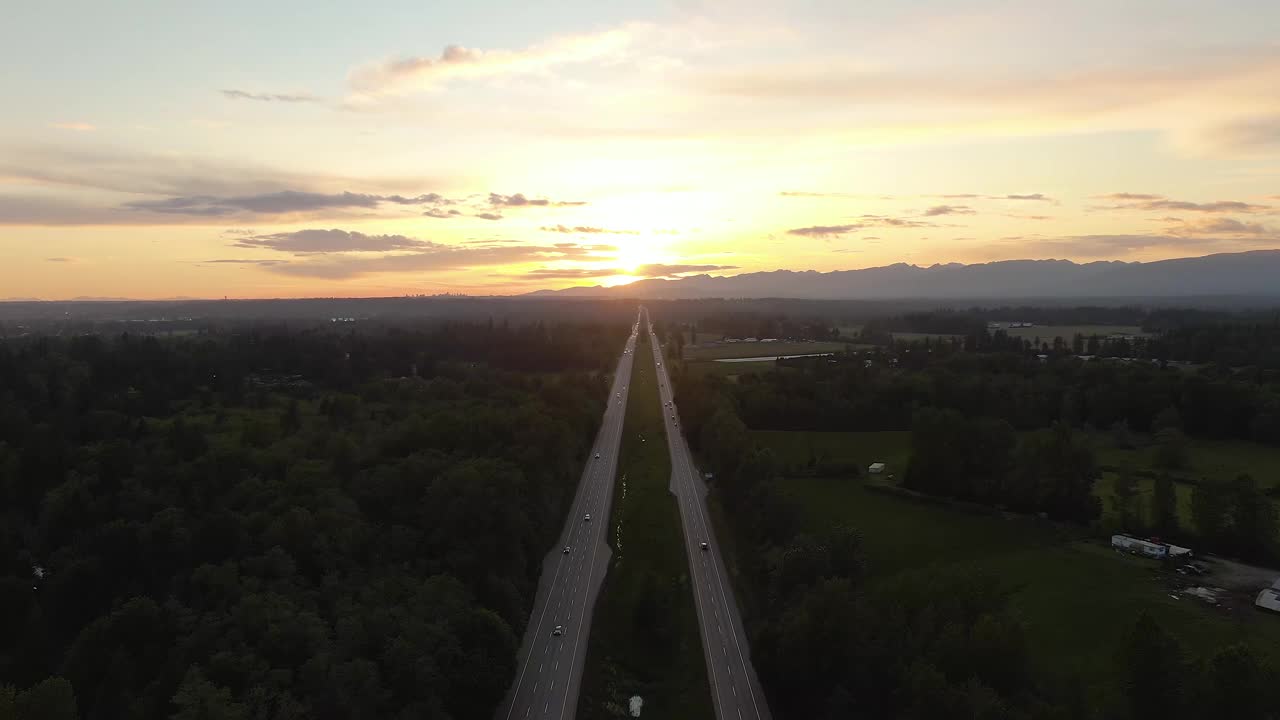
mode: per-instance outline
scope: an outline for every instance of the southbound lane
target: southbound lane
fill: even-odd
[[[671,384],[657,338],[654,334],[645,310],[644,326],[649,334],[658,371],[659,388],[671,457],[672,471],[671,490],[678,500],[702,637],[702,643],[718,720],[771,720],[771,715],[751,661],[747,638],[720,552],[711,528],[705,502],[707,490],[681,432]]]

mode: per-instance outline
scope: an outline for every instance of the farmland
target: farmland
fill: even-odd
[[[814,342],[792,341],[770,342],[706,343],[695,345],[689,345],[684,347],[684,358],[688,360],[707,360],[752,357],[773,357],[788,355],[844,352],[847,347],[846,343],[818,341]]]
[[[1237,640],[1250,642],[1259,652],[1275,654],[1280,645],[1280,619],[1246,610],[1230,613],[1171,596],[1153,562],[1117,554],[1097,541],[1087,539],[1088,530],[1063,528],[1027,518],[966,511],[942,504],[925,503],[880,492],[861,483],[827,479],[790,479],[781,481],[783,490],[799,505],[805,526],[813,530],[849,523],[862,533],[872,583],[905,571],[947,563],[962,563],[986,570],[1002,580],[1013,594],[1013,605],[1023,619],[1036,662],[1049,674],[1077,676],[1101,706],[1115,706],[1119,690],[1114,680],[1116,645],[1141,611],[1148,611],[1194,652],[1203,652]]]

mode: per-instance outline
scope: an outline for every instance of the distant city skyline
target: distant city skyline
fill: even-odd
[[[1151,260],[1280,247],[1280,43],[1280,3],[1074,2],[753,3],[720,1],[426,6],[397,0],[371,8],[352,4],[250,3],[233,0],[215,6],[72,2],[14,7],[0,31],[5,112],[0,120],[0,297],[265,297],[502,294],[693,275],[1021,259]]]

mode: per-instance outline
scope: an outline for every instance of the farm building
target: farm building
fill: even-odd
[[[1273,589],[1264,589],[1257,596],[1255,603],[1257,607],[1280,613],[1280,591]]]
[[[1125,535],[1118,534],[1111,537],[1111,544],[1113,548],[1158,559],[1162,559],[1169,555],[1169,546],[1159,543],[1143,540]]]
[[[880,474],[884,472],[886,467],[885,463],[881,462],[873,462],[868,467],[868,474]]]

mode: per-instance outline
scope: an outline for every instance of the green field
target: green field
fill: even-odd
[[[671,472],[651,352],[643,334],[636,350],[610,525],[610,542],[614,552],[595,614],[577,716],[589,720],[622,717],[632,694],[644,698],[644,716],[709,720],[714,717],[676,500],[668,491]]]
[[[820,432],[752,431],[753,438],[762,445],[771,449],[785,467],[797,467],[824,461],[851,461],[864,470],[872,462],[886,462],[885,478],[891,473],[901,478],[910,454],[910,431],[860,432]]]
[[[928,504],[868,489],[863,483],[822,479],[782,480],[784,489],[799,505],[809,528],[849,523],[863,533],[872,583],[903,571],[944,563],[961,563],[985,569],[1011,588],[1013,607],[1025,623],[1032,655],[1043,672],[1078,676],[1098,703],[1109,707],[1116,701],[1115,658],[1120,638],[1124,637],[1141,611],[1146,610],[1195,652],[1204,653],[1235,641],[1247,641],[1263,654],[1280,657],[1280,618],[1244,610],[1228,612],[1170,596],[1157,575],[1156,563],[1113,552],[1099,542],[1083,539],[1088,530],[1066,530],[1031,519],[969,512],[943,505]]]
[[[963,338],[965,335],[953,334],[930,333],[916,332],[891,332],[893,339],[907,342],[918,341],[922,341],[926,339],[943,340],[949,340],[955,338]]]
[[[1195,439],[1188,442],[1188,468],[1171,471],[1172,476],[1227,482],[1241,474],[1249,474],[1265,488],[1280,483],[1280,448],[1244,441]],[[1100,465],[1133,470],[1154,468],[1154,447],[1140,447],[1133,449],[1116,448],[1107,436],[1099,435],[1095,437],[1095,447]]]
[[[1135,336],[1147,336],[1140,327],[1134,326],[1102,325],[1067,325],[1063,326],[1045,325],[1019,328],[1003,328],[1011,336],[1032,339],[1038,337],[1044,342],[1051,342],[1056,337],[1061,337],[1069,343],[1077,332],[1087,338],[1093,335],[1105,337],[1116,334]]]
[[[773,360],[753,362],[731,363],[722,363],[711,360],[688,361],[684,366],[686,371],[695,375],[714,375],[731,378],[748,373],[763,373],[778,369],[777,362]]]
[[[762,342],[717,344],[704,344],[696,346],[685,346],[684,351],[684,358],[688,360],[717,359],[749,357],[773,357],[785,355],[844,352],[847,346],[845,343],[831,342],[797,342],[780,341],[766,343]]]

